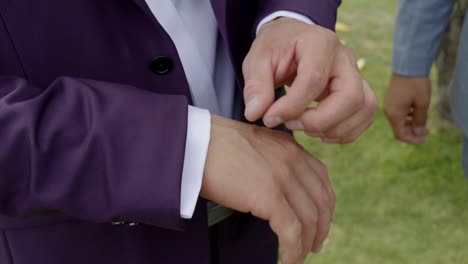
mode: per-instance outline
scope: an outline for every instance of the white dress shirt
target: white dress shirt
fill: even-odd
[[[235,88],[235,80],[233,68],[229,58],[227,50],[218,31],[216,19],[209,0],[145,0],[148,6],[158,21],[171,38],[178,52],[189,86],[194,106],[189,106],[186,145],[182,177],[180,214],[182,218],[190,219],[193,215],[200,191],[203,177],[203,173],[210,139],[211,119],[210,113],[230,118],[232,114]],[[271,14],[263,19],[257,27],[257,31],[266,23],[280,17],[291,17],[312,24],[311,19],[303,15],[287,11],[280,11]]]

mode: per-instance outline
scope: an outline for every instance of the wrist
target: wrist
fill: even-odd
[[[211,135],[210,140],[208,146],[208,151],[205,164],[204,173],[201,190],[200,192],[200,196],[208,200],[216,202],[212,191],[217,186],[216,179],[216,174],[223,160],[218,159],[219,151],[223,149],[222,144],[223,140],[228,136],[229,131],[228,127],[229,119],[219,116],[215,115],[211,115],[211,129],[210,133]]]
[[[294,18],[288,17],[279,17],[264,24],[259,28],[257,32],[257,36],[260,36],[263,32],[268,31],[269,31],[270,28],[273,28],[279,25],[285,24],[286,25],[291,25],[300,24],[311,25],[301,21]]]
[[[257,127],[219,116],[213,115],[211,117],[211,134],[205,166],[203,179],[200,196],[211,201],[221,204],[220,197],[220,186],[224,186],[226,184],[225,180],[230,178],[228,173],[232,173],[232,167],[236,167],[236,164],[240,166],[239,162],[238,162],[245,153],[241,152],[239,146],[246,142],[246,137]]]
[[[413,81],[418,80],[422,80],[426,81],[429,80],[429,76],[415,76],[399,74],[394,72],[392,74],[392,78],[394,79],[407,80],[411,80]]]

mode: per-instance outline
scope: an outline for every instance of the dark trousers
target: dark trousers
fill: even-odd
[[[212,256],[212,264],[256,264],[260,263],[265,264],[276,264],[278,260],[278,244],[277,239],[267,222],[251,216],[250,214],[235,213],[234,215],[210,228],[210,241]]]

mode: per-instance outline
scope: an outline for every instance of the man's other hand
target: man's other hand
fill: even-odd
[[[268,220],[272,229],[278,237],[281,249],[283,263],[290,264],[303,260],[310,251],[319,252],[329,231],[331,222],[334,217],[335,203],[335,195],[328,177],[326,168],[319,160],[308,154],[289,134],[213,116],[211,135],[201,192],[202,197],[232,209],[243,212],[249,212],[262,219]]]
[[[356,63],[356,59],[352,51],[341,44],[335,33],[319,26],[309,24],[290,18],[280,18],[264,25],[260,30],[243,64],[243,72],[245,81],[244,98],[246,105],[245,115],[248,120],[255,121],[262,117],[266,127],[274,127],[282,123],[292,130],[304,130],[307,135],[321,137],[324,142],[333,143],[350,143],[360,136],[373,122],[377,108],[377,99],[367,82],[363,80]],[[274,89],[284,85],[291,86],[287,94],[274,103]],[[313,101],[318,102],[318,107],[309,107]]]
[[[406,77],[393,74],[385,99],[385,112],[394,132],[395,137],[400,140],[412,144],[424,144],[425,138],[428,134],[428,130],[426,124],[431,95],[431,84],[429,78],[425,77]]]

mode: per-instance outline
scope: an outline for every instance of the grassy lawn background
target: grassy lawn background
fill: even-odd
[[[411,146],[395,141],[382,111],[383,97],[390,72],[393,26],[397,0],[354,0],[345,2],[340,10],[339,20],[351,26],[351,31],[339,35],[360,56],[368,61],[363,73],[377,94],[381,105],[376,123],[363,137],[354,144],[343,146],[325,145],[316,140],[307,138],[300,134],[296,136],[308,150],[326,163],[337,194],[337,218],[334,223],[329,237],[321,254],[310,256],[306,263],[310,264],[333,263],[393,263],[468,263],[468,182],[463,176],[460,163],[461,139],[457,130],[441,121],[433,114],[430,121],[431,135],[424,146]]]

